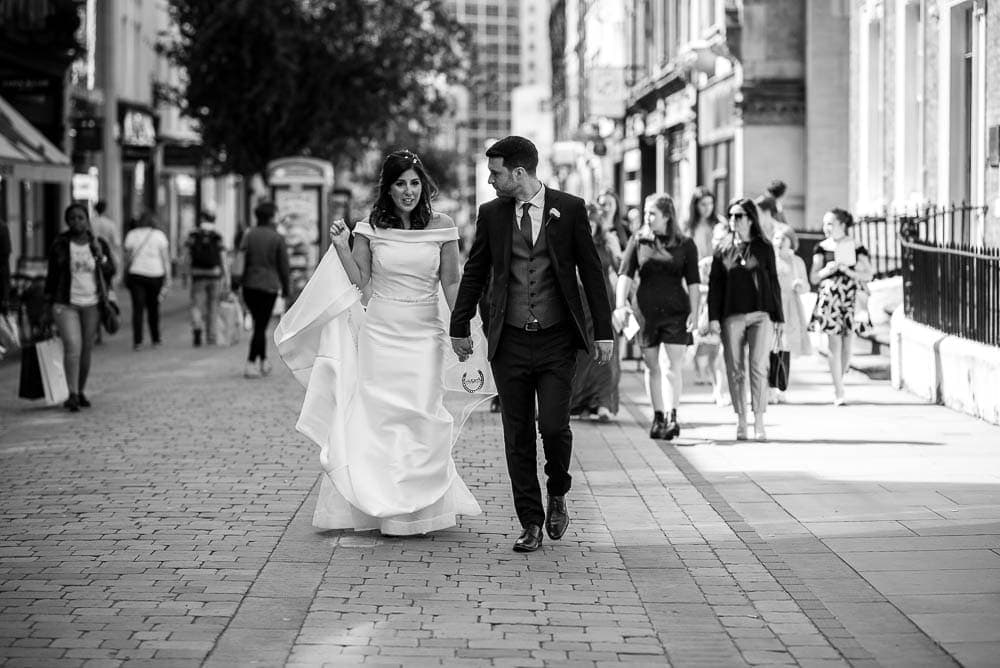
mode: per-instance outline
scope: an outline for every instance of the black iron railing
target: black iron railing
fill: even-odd
[[[901,274],[902,267],[902,248],[898,225],[893,216],[884,213],[880,215],[858,217],[852,229],[852,233],[857,243],[863,246],[868,250],[874,273],[874,278],[884,278]]]
[[[911,319],[949,334],[1000,347],[1000,248],[990,247],[977,243],[978,227],[985,218],[986,208],[964,205],[947,207],[928,207],[915,213],[895,215],[901,251],[905,314]]]

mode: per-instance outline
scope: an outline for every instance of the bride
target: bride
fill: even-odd
[[[462,425],[474,406],[496,393],[485,357],[460,362],[452,351],[445,324],[455,300],[460,278],[457,229],[450,216],[432,211],[430,202],[437,190],[416,154],[404,150],[388,154],[381,168],[377,198],[368,221],[355,225],[353,251],[349,244],[351,232],[343,220],[334,221],[330,229],[332,245],[298,299],[281,320],[274,336],[280,355],[307,391],[297,428],[321,447],[322,482],[313,524],[322,529],[378,530],[389,535],[420,534],[456,525],[456,516],[481,514],[478,503],[458,474],[451,453]],[[371,290],[367,310],[361,306],[361,290]]]

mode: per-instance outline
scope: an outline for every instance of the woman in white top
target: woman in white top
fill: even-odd
[[[125,258],[125,281],[130,293],[132,305],[132,324],[134,349],[139,351],[143,342],[143,317],[146,312],[153,348],[161,344],[160,327],[160,303],[162,295],[170,288],[170,268],[169,243],[165,234],[156,227],[156,220],[152,213],[144,212],[134,229],[128,232],[123,243]]]
[[[63,406],[73,412],[92,406],[84,393],[91,365],[91,353],[99,325],[99,304],[106,295],[106,286],[115,272],[109,244],[93,235],[87,209],[79,204],[73,204],[65,209],[64,218],[68,228],[55,239],[49,252],[44,294],[63,345],[65,372],[69,395]]]

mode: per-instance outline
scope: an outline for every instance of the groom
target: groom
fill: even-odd
[[[513,546],[514,551],[533,552],[542,545],[542,523],[552,540],[560,539],[570,524],[564,497],[571,485],[570,466],[572,438],[568,415],[577,348],[591,349],[599,365],[611,361],[613,348],[609,301],[583,199],[544,187],[536,176],[538,149],[524,137],[510,136],[496,142],[486,152],[491,184],[499,197],[479,207],[475,236],[451,317],[450,330],[454,350],[462,361],[472,354],[470,321],[492,275],[492,288],[489,303],[488,353],[499,393],[507,461],[516,512],[524,530]],[[547,480],[548,508],[543,507],[536,467],[536,396]],[[593,318],[595,342],[589,341],[577,271]]]

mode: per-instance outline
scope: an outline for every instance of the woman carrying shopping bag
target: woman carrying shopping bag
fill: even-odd
[[[72,412],[92,406],[84,392],[90,369],[92,351],[101,317],[100,306],[107,298],[106,286],[116,271],[108,243],[92,235],[87,208],[79,204],[72,204],[65,210],[64,217],[68,229],[57,237],[48,254],[48,268],[44,291],[46,301],[51,307],[51,314],[62,342],[66,384],[69,394],[63,406]]]

